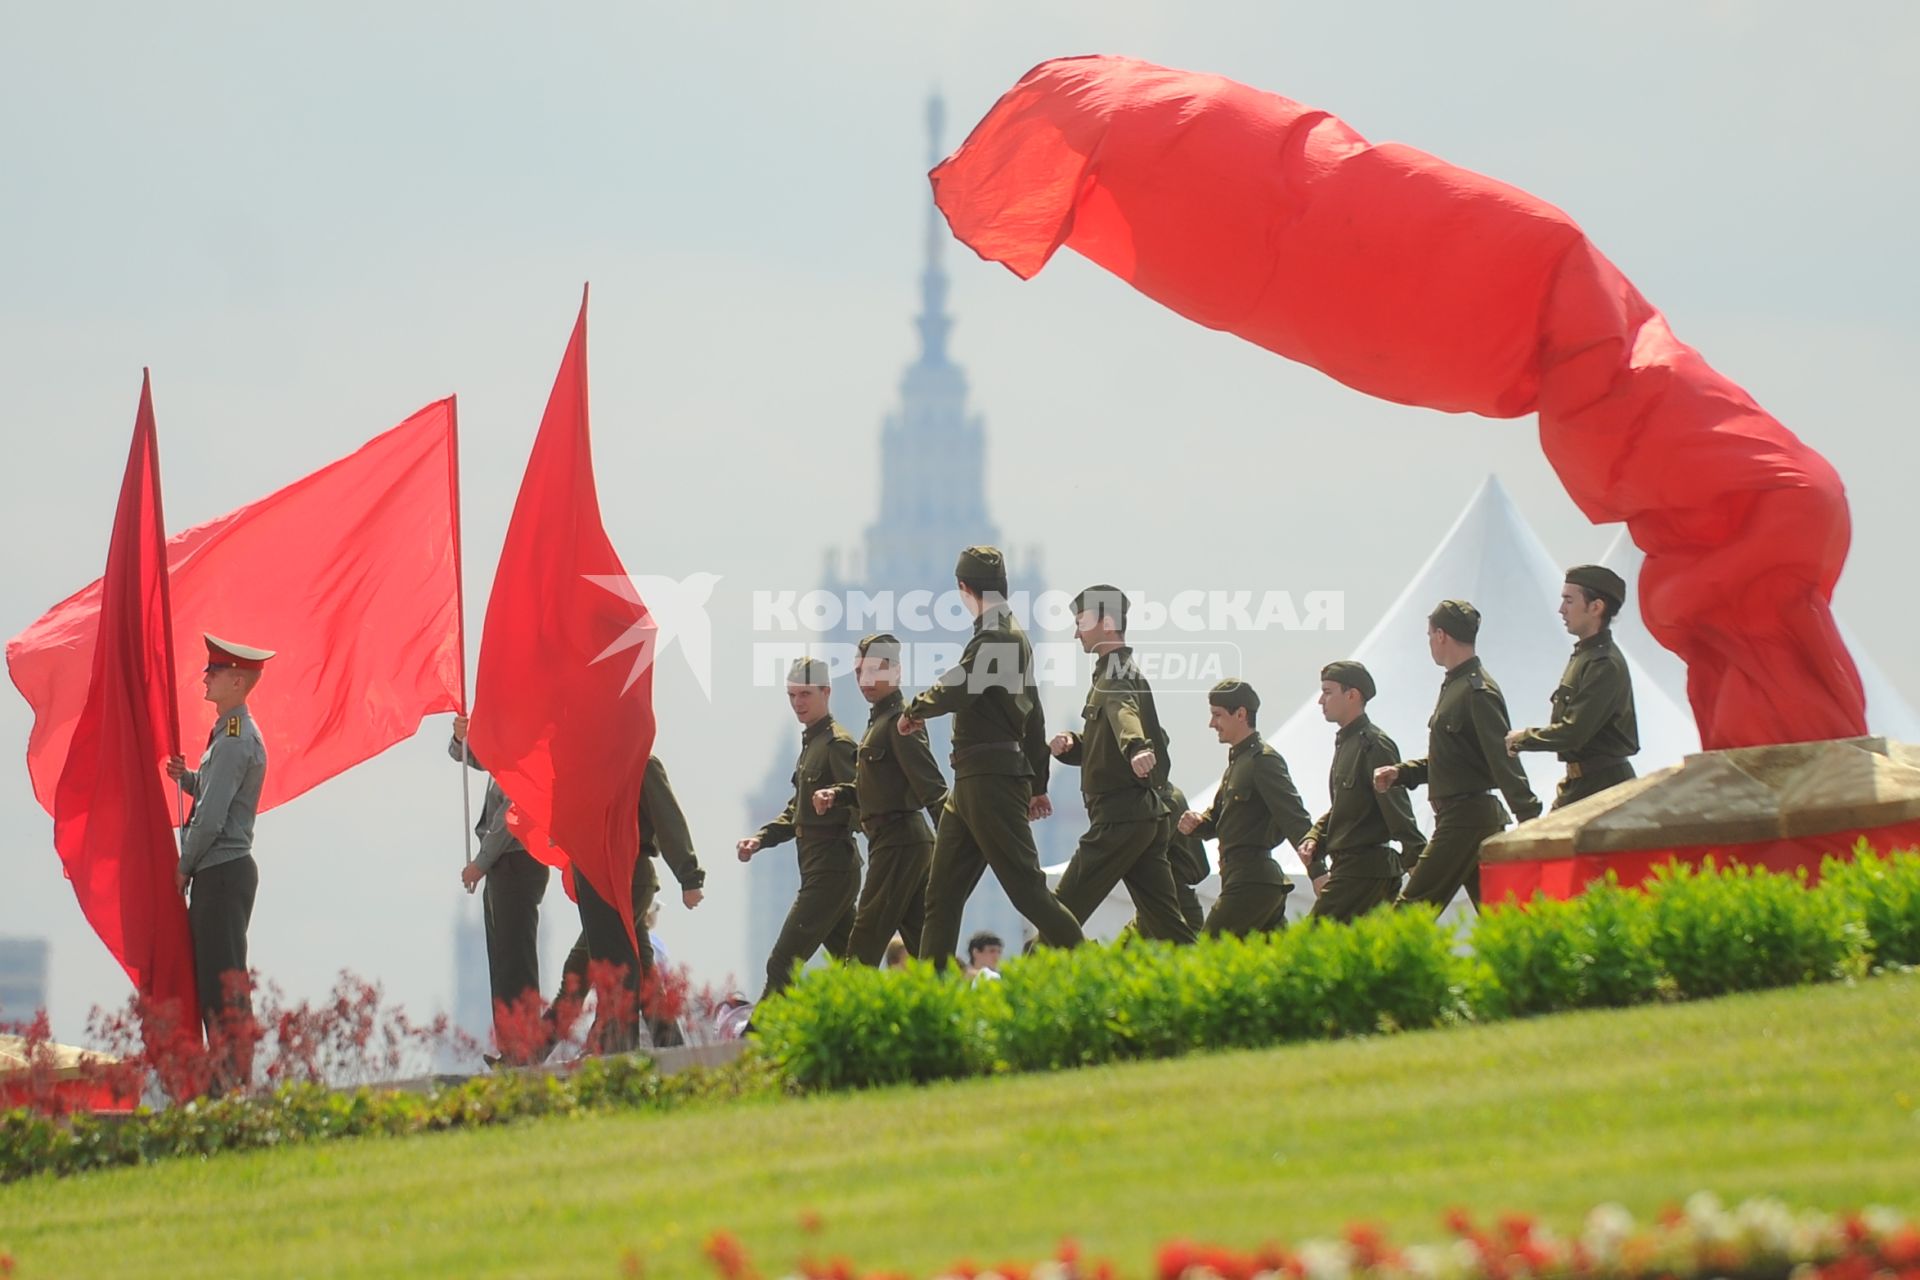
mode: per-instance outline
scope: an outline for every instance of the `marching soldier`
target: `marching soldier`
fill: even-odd
[[[891,634],[880,633],[864,637],[857,646],[856,679],[870,706],[870,721],[859,746],[855,781],[817,790],[811,799],[817,815],[848,806],[855,808],[867,837],[868,863],[848,947],[849,957],[863,965],[878,965],[885,956],[889,941],[897,930],[909,954],[917,954],[924,924],[926,891],[936,832],[948,792],[925,731],[900,736],[895,727],[906,702],[901,691],[901,642]]]
[[[1029,823],[1052,814],[1046,793],[1049,761],[1043,714],[1035,684],[1031,645],[1006,604],[1007,578],[1002,553],[991,547],[968,547],[959,557],[955,575],[962,600],[977,621],[957,667],[909,702],[895,726],[902,736],[913,736],[933,716],[954,714],[953,781],[936,837],[919,955],[944,968],[955,960],[965,903],[984,870],[991,867],[1013,905],[1050,945],[1071,947],[1083,940],[1079,924],[1048,888]]]
[[[1567,570],[1559,611],[1568,632],[1577,639],[1572,656],[1552,697],[1552,722],[1545,728],[1515,730],[1506,736],[1509,754],[1532,750],[1554,751],[1565,764],[1566,772],[1552,806],[1555,810],[1606,790],[1635,776],[1630,759],[1639,749],[1633,692],[1625,656],[1614,643],[1610,625],[1624,604],[1626,584],[1617,573],[1601,565],[1581,565]]]
[[[522,1066],[540,1055],[535,1046],[518,1044],[517,1023],[508,1017],[532,992],[537,1002],[539,989],[538,912],[550,879],[550,868],[533,857],[507,827],[506,816],[510,801],[497,782],[490,777],[475,832],[480,841],[476,856],[461,870],[461,880],[470,894],[484,879],[483,906],[485,937],[496,1032],[495,1041],[503,1056]],[[466,741],[470,721],[467,715],[454,716],[449,754],[469,767],[484,772],[484,766],[472,756]]]
[[[780,816],[737,844],[737,855],[744,864],[762,850],[797,838],[801,884],[769,958],[763,1000],[787,987],[794,965],[810,958],[822,945],[836,960],[847,956],[861,876],[859,855],[851,824],[855,809],[848,807],[817,813],[812,799],[816,791],[855,781],[857,746],[853,737],[833,720],[830,711],[830,673],[824,659],[800,658],[791,666],[786,690],[793,712],[804,728],[800,754],[793,777],[795,792]]]
[[[1493,793],[1497,786],[1522,822],[1538,816],[1542,810],[1523,771],[1505,748],[1510,722],[1503,695],[1474,652],[1481,616],[1470,603],[1446,599],[1430,613],[1428,636],[1431,657],[1446,673],[1430,724],[1429,757],[1379,767],[1372,775],[1376,792],[1427,784],[1435,818],[1433,834],[1400,895],[1397,903],[1427,903],[1443,909],[1463,886],[1477,910],[1480,902],[1479,849],[1484,840],[1506,827],[1507,814]]]
[[[647,916],[661,887],[655,860],[664,860],[681,890],[682,905],[691,910],[703,902],[705,874],[695,854],[690,829],[660,757],[649,754],[639,805],[639,852],[630,883],[633,931],[631,936],[617,909],[576,873],[574,883],[582,930],[562,966],[561,993],[553,1002],[556,1009],[584,999],[590,977],[590,963],[596,961],[627,969],[625,985],[643,1004],[654,995],[652,946],[648,942]],[[598,1018],[587,1040],[605,1052],[626,1051],[637,1042],[637,1023],[632,1019],[609,1020]],[[655,1047],[679,1042],[677,1027],[656,1012],[642,1007]],[[637,954],[632,947],[635,938],[640,940]]]
[[[203,675],[204,697],[215,705],[216,719],[198,769],[188,770],[181,756],[170,757],[166,771],[194,799],[175,876],[176,890],[185,895],[192,886],[188,914],[195,961],[197,995],[210,1044],[222,1053],[215,1066],[214,1089],[243,1088],[251,1081],[252,1036],[232,1026],[237,1021],[243,1028],[252,1020],[247,932],[258,886],[258,868],[251,852],[256,815],[268,764],[263,739],[245,704],[275,652],[226,641],[204,634],[209,657]]]
[[[1209,691],[1210,724],[1221,742],[1229,746],[1229,760],[1213,802],[1205,812],[1187,811],[1177,820],[1180,833],[1200,839],[1217,838],[1222,892],[1202,926],[1207,934],[1231,933],[1239,936],[1284,928],[1286,897],[1293,887],[1270,853],[1283,837],[1298,850],[1312,824],[1281,756],[1256,731],[1259,696],[1248,683],[1225,679]]]
[[[1142,936],[1187,943],[1197,936],[1183,917],[1167,853],[1171,825],[1164,796],[1167,740],[1158,719],[1152,692],[1124,639],[1128,601],[1118,588],[1105,584],[1086,588],[1072,602],[1078,640],[1096,658],[1091,688],[1083,711],[1084,731],[1058,733],[1049,744],[1052,754],[1066,764],[1081,767],[1082,792],[1090,822],[1057,886],[1056,897],[1082,925],[1120,882],[1126,884]]]
[[[1342,659],[1322,668],[1320,705],[1326,720],[1339,726],[1329,776],[1329,807],[1308,833],[1300,849],[1318,892],[1310,916],[1349,922],[1380,905],[1391,903],[1399,892],[1403,870],[1415,866],[1427,842],[1416,824],[1407,792],[1401,785],[1379,793],[1372,788],[1373,771],[1400,759],[1398,747],[1387,734],[1370,720],[1365,708],[1376,692],[1375,682],[1364,664]],[[1388,841],[1400,842],[1397,854]]]

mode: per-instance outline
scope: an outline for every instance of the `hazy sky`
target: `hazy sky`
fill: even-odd
[[[730,847],[752,824],[742,798],[795,735],[782,695],[745,679],[750,592],[812,587],[827,548],[853,545],[875,513],[878,428],[910,356],[925,203],[923,101],[935,85],[948,95],[949,147],[1028,67],[1052,55],[1109,51],[1229,75],[1336,112],[1369,137],[1404,141],[1528,189],[1570,211],[1692,344],[1837,465],[1854,501],[1855,545],[1839,608],[1909,698],[1920,698],[1909,589],[1920,310],[1916,310],[1920,11],[1910,5],[1134,3],[891,3],[793,5],[351,5],[12,5],[0,11],[0,631],[10,635],[99,572],[143,365],[152,365],[169,520],[180,529],[269,492],[452,391],[460,395],[468,590],[474,639],[508,510],[585,279],[593,283],[590,349],[597,468],[609,531],[634,573],[718,573],[714,701],[669,660],[656,679],[661,738],[711,878],[707,905],[664,915],[669,944],[706,979],[761,970],[742,945],[746,879]],[[1042,544],[1053,583],[1346,592],[1348,632],[1277,635],[1250,657],[1250,677],[1289,707],[1382,612],[1486,473],[1498,472],[1557,557],[1596,559],[1612,533],[1585,525],[1540,457],[1532,424],[1449,417],[1377,403],[1245,344],[1186,324],[1068,253],[1028,285],[950,245],[956,355],[989,426],[989,502],[1009,541]],[[451,997],[451,921],[478,905],[459,891],[460,808],[441,717],[415,739],[261,820],[253,960],[292,992],[314,993],[349,966],[423,1013]],[[89,1005],[123,1001],[127,984],[78,914],[21,765],[0,769],[0,933],[51,936],[55,1028],[77,1037]],[[1198,698],[1165,698],[1181,783],[1196,790],[1220,768]],[[23,750],[29,715],[12,693],[0,698],[0,748]],[[576,924],[556,885],[546,945],[564,948]],[[850,688],[835,703],[843,720],[865,718]]]

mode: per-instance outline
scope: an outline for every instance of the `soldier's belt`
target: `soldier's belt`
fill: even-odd
[[[1479,802],[1489,802],[1494,800],[1491,790],[1460,793],[1444,797],[1433,797],[1430,802],[1435,814],[1445,813],[1453,808]]]
[[[1597,758],[1580,761],[1569,760],[1565,762],[1566,776],[1570,779],[1579,779],[1586,776],[1628,766],[1629,762],[1625,757],[1620,758]]]
[[[1322,856],[1333,862],[1365,854],[1387,853],[1397,857],[1398,853],[1391,845],[1382,844],[1349,845],[1334,849],[1320,850]]]
[[[1020,743],[1013,741],[1001,741],[976,744],[955,748],[950,752],[950,764],[956,766],[968,760],[992,753],[1021,753],[1023,749]]]
[[[870,813],[862,810],[861,823],[863,829],[869,830],[893,824],[913,815],[923,813],[920,809],[895,810]]]

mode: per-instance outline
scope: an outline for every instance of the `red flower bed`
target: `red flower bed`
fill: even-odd
[[[1246,1250],[1176,1239],[1158,1248],[1148,1274],[1157,1280],[1683,1280],[1736,1276],[1740,1280],[1920,1280],[1920,1226],[1901,1212],[1881,1208],[1840,1214],[1794,1211],[1775,1200],[1751,1200],[1727,1210],[1710,1194],[1702,1194],[1642,1225],[1618,1205],[1596,1208],[1575,1236],[1560,1236],[1526,1215],[1508,1215],[1486,1224],[1460,1209],[1444,1219],[1452,1240],[1437,1244],[1399,1246],[1372,1224],[1355,1223],[1339,1238]],[[1106,1259],[1086,1259],[1072,1239],[1063,1241],[1050,1260],[985,1264],[965,1258],[936,1273],[934,1280],[1112,1280],[1127,1273]],[[729,1232],[715,1232],[702,1250],[720,1280],[763,1280],[743,1243]],[[850,1259],[806,1256],[783,1274],[801,1280],[909,1280],[903,1273],[858,1268]],[[642,1259],[630,1252],[622,1265],[628,1275],[644,1274]],[[809,1235],[820,1231],[819,1215],[807,1212],[800,1223]]]

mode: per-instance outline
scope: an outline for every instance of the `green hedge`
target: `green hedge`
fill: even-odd
[[[36,1174],[68,1175],[86,1170],[361,1135],[401,1136],[431,1131],[499,1124],[528,1117],[574,1115],[617,1109],[666,1111],[707,1099],[722,1100],[778,1091],[761,1066],[750,1058],[727,1067],[661,1075],[648,1060],[638,1057],[589,1058],[568,1073],[501,1072],[423,1094],[361,1089],[338,1093],[314,1084],[289,1084],[264,1097],[235,1097],[119,1116],[54,1118],[23,1107],[0,1114],[0,1183]]]
[[[782,1088],[837,1089],[1065,1067],[1520,1016],[1850,977],[1869,968],[1920,965],[1920,854],[1877,856],[1862,848],[1851,863],[1827,862],[1820,885],[1743,869],[1664,872],[1643,893],[1599,885],[1577,899],[1491,912],[1472,926],[1469,951],[1426,910],[1380,911],[1347,926],[1317,922],[1247,939],[1206,939],[1188,948],[1141,941],[1041,953],[1008,963],[1002,980],[968,985],[918,962],[904,972],[836,967],[815,971],[755,1012],[760,1049],[730,1067],[662,1076],[643,1058],[590,1059],[568,1074],[499,1073],[421,1095],[289,1085],[264,1098],[235,1098],[119,1117],[51,1117],[23,1108],[0,1114],[0,1181],[346,1136],[406,1134],[614,1109],[671,1110],[694,1102],[773,1095]]]
[[[1613,1007],[1852,977],[1871,967],[1920,964],[1920,853],[1877,856],[1862,846],[1851,863],[1828,860],[1820,884],[1741,867],[1664,868],[1642,892],[1604,883],[1567,902],[1537,898],[1523,910],[1495,910],[1476,919],[1462,955],[1458,935],[1424,910],[1377,911],[1347,926],[1310,921],[1279,933],[1178,947],[1132,939],[1118,945],[1042,951],[1007,964],[1002,980],[966,985],[917,961],[904,972],[832,967],[813,971],[754,1015],[762,1052],[785,1082],[800,1089],[842,1089],[1012,1071],[1048,1070],[1227,1047],[1247,1047],[1587,1008]]]

